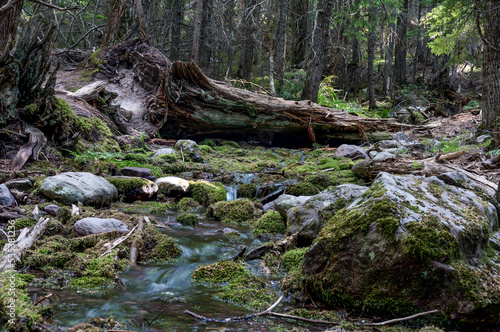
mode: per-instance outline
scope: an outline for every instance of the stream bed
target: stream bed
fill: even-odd
[[[182,256],[173,262],[162,265],[140,265],[140,271],[131,269],[119,275],[126,286],[126,290],[116,290],[103,296],[91,296],[81,295],[73,291],[52,291],[51,303],[54,307],[54,319],[59,326],[73,326],[97,317],[104,318],[112,317],[133,330],[147,330],[148,322],[152,322],[150,329],[164,331],[212,331],[216,330],[233,331],[268,331],[263,321],[247,321],[228,324],[202,322],[183,313],[185,309],[213,318],[222,318],[245,315],[254,312],[249,310],[214,299],[215,288],[198,284],[191,279],[192,272],[201,265],[213,263],[223,259],[227,259],[237,254],[244,245],[249,249],[262,243],[250,235],[252,230],[249,226],[223,224],[213,221],[202,220],[196,228],[181,226],[173,226],[163,232],[174,238],[182,250]],[[242,236],[235,240],[223,234],[222,230],[228,227],[237,230]],[[260,261],[252,261],[249,266],[253,272],[258,274]],[[167,303],[166,298],[181,298],[183,302]],[[158,221],[162,221],[162,216],[157,216]],[[168,304],[167,309],[161,314]]]

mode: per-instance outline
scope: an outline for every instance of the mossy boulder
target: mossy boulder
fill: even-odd
[[[254,235],[258,235],[262,234],[271,233],[284,234],[286,229],[284,221],[280,213],[274,210],[270,210],[260,217],[255,224],[253,232]]]
[[[304,256],[307,251],[310,248],[307,247],[303,248],[299,248],[287,251],[283,256],[283,264],[286,270],[289,271],[296,270],[300,270]]]
[[[313,196],[303,204],[289,209],[287,213],[287,231],[288,235],[297,234],[297,245],[302,247],[305,246],[310,246],[321,230],[338,211],[348,205],[369,189],[367,187],[350,184],[344,184],[336,187],[327,189],[318,194]]]
[[[219,202],[214,206],[213,210],[213,214],[215,218],[223,222],[235,222],[239,223],[245,221],[255,218],[257,214],[256,208],[254,204],[251,200],[243,198],[230,201],[223,201]]]
[[[193,161],[198,162],[202,162],[203,160],[201,156],[200,149],[198,145],[195,141],[191,140],[178,140],[175,145],[175,149],[180,150],[182,155],[183,154],[190,157]]]
[[[183,213],[176,218],[176,221],[181,224],[187,226],[194,226],[198,225],[199,221],[199,219],[197,215],[190,213]]]
[[[312,196],[318,194],[320,190],[312,184],[308,182],[298,182],[300,183],[293,184],[287,187],[285,192],[290,195],[299,196]]]
[[[255,197],[256,195],[257,187],[256,185],[252,183],[247,183],[249,184],[243,184],[238,187],[237,192],[237,197],[242,198],[247,198],[251,199]]]
[[[200,207],[200,204],[192,198],[190,197],[183,197],[177,204],[177,208],[180,212],[181,211],[187,212],[192,211]]]
[[[218,182],[198,181],[191,181],[190,184],[191,197],[196,201],[202,205],[206,207],[221,201],[225,201],[227,195],[226,190],[222,183]]]
[[[143,262],[165,263],[177,258],[182,254],[182,250],[175,242],[175,240],[165,234],[163,234],[153,225],[147,225],[145,228],[144,233],[141,240],[142,246],[139,251],[140,251],[139,259]]]
[[[119,176],[108,178],[111,184],[115,186],[118,192],[119,196],[121,196],[124,202],[133,202],[139,200],[148,200],[154,197],[158,190],[158,186],[153,182],[143,178],[137,177]]]
[[[489,246],[490,233],[498,228],[498,216],[494,206],[471,191],[447,185],[436,177],[424,178],[412,176],[398,176],[380,172],[370,189],[349,205],[337,212],[323,229],[312,246],[304,256],[301,273],[303,289],[312,294],[320,301],[330,305],[341,305],[362,310],[366,313],[383,313],[387,315],[403,315],[421,310],[440,309],[456,322],[463,319],[474,325],[493,326],[500,321],[500,289],[497,277],[500,273],[500,253]]]

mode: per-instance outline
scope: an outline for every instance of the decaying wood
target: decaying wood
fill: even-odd
[[[39,304],[45,300],[53,295],[53,293],[51,293],[47,294],[46,296],[44,296],[35,302],[34,305],[35,306]]]
[[[140,218],[137,226],[136,236],[137,236],[132,245],[130,252],[130,263],[133,268],[137,268],[137,264],[136,264],[139,252],[138,250],[139,244],[139,242],[142,237],[144,227],[144,223],[142,218]]]
[[[138,228],[139,224],[138,224],[129,232],[127,234],[116,239],[111,242],[104,244],[104,248],[105,247],[109,248],[103,253],[99,256],[99,258],[104,256],[110,253],[112,250],[113,249],[120,244],[130,237],[133,232]]]
[[[464,151],[457,151],[459,152],[454,152],[442,155],[441,155],[434,160],[439,163],[443,163],[446,161],[448,161],[456,159],[467,153]]]
[[[33,156],[33,160],[38,160],[40,152],[47,142],[47,138],[45,136],[40,130],[33,126],[26,124],[25,128],[25,132],[29,134],[29,140],[27,144],[23,145],[17,153],[13,160],[12,165],[12,170],[15,171],[20,170],[24,165],[30,156]]]
[[[41,217],[34,228],[24,228],[18,237],[14,242],[10,242],[5,245],[2,251],[3,256],[0,259],[0,271],[11,269],[15,264],[19,262],[26,251],[33,246],[33,245],[43,233],[47,227],[50,219]]]
[[[466,176],[480,185],[489,195],[493,197],[498,189],[497,185],[481,176],[472,173],[452,164],[440,164],[435,162],[419,160],[413,161],[400,160],[394,161],[364,160],[354,165],[352,171],[355,175],[361,178],[373,180],[378,174],[383,171],[393,174],[409,174],[425,176],[436,176],[443,173],[450,172],[458,172]]]
[[[166,71],[165,80],[159,90],[157,96],[159,107],[163,107],[168,114],[168,120],[165,125],[175,134],[183,133],[189,135],[204,135],[220,133],[231,134],[274,133],[274,140],[281,132],[321,142],[327,139],[379,140],[381,132],[395,132],[404,129],[414,129],[425,135],[429,134],[425,126],[415,126],[398,123],[395,119],[376,119],[362,118],[348,113],[344,111],[321,106],[310,101],[292,101],[252,92],[236,88],[227,83],[210,79],[198,68],[194,62],[189,63],[175,62]]]

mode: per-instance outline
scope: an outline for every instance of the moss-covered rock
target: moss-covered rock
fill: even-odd
[[[192,198],[203,206],[207,207],[218,202],[226,200],[226,191],[223,185],[219,182],[196,181],[192,181],[189,186],[191,193]]]
[[[249,184],[244,184],[240,186],[239,187],[237,191],[237,197],[242,198],[248,198],[250,199],[255,198],[257,187],[256,185],[252,183],[247,183]]]
[[[298,182],[300,183],[293,184],[287,187],[286,190],[286,194],[297,196],[311,196],[315,195],[319,193],[319,189],[312,184],[308,182]]]
[[[258,219],[254,226],[253,234],[256,235],[271,233],[284,234],[286,229],[283,218],[279,212],[274,210],[271,210],[266,212],[263,216]]]
[[[307,248],[299,248],[288,251],[283,255],[283,264],[286,270],[289,271],[296,270],[300,270],[304,256],[307,251],[309,248],[305,247]]]
[[[190,213],[183,213],[176,218],[176,221],[181,224],[187,226],[194,226],[198,225],[199,221],[199,219],[197,215]]]
[[[494,206],[468,190],[447,186],[435,177],[428,178],[406,177],[380,173],[368,191],[350,205],[337,212],[323,229],[314,243],[304,257],[301,274],[303,287],[321,301],[331,305],[341,305],[389,315],[404,315],[416,311],[439,308],[454,320],[466,319],[471,324],[480,324],[487,327],[500,321],[500,312],[493,310],[500,305],[500,288],[494,275],[500,275],[499,253],[488,247],[487,240],[492,229],[496,229],[499,225]]]
[[[137,177],[119,176],[108,178],[109,182],[116,187],[119,196],[121,196],[124,202],[132,202],[138,200],[147,200],[152,198],[156,194],[158,190],[158,186],[153,182],[143,178]]]
[[[228,282],[235,279],[243,277],[247,277],[251,275],[243,263],[239,262],[229,261],[220,261],[213,264],[203,265],[196,269],[193,273],[192,278],[197,281],[213,285]]]
[[[247,199],[237,199],[230,201],[222,201],[215,204],[214,211],[214,217],[219,220],[223,222],[236,222],[238,223],[249,220],[254,218],[256,210],[254,204],[251,200]]]
[[[162,233],[153,225],[147,225],[145,228],[144,233],[141,240],[142,246],[139,257],[142,262],[151,262],[162,263],[170,261],[179,257],[182,253],[181,249],[172,238]]]
[[[192,211],[200,207],[200,204],[192,198],[190,197],[183,197],[177,204],[177,209],[180,211],[186,211],[184,212]]]

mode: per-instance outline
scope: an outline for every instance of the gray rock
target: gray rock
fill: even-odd
[[[309,199],[302,205],[289,209],[287,215],[287,235],[297,233],[297,245],[301,247],[310,246],[321,230],[336,213],[339,210],[343,208],[359,197],[369,189],[367,187],[351,184],[344,184],[336,187],[327,189]]]
[[[90,173],[82,172],[69,172],[46,178],[40,187],[40,192],[47,197],[65,205],[76,204],[80,202],[85,205],[100,206],[107,205],[117,199],[118,196],[117,189],[105,179]]]
[[[183,194],[187,192],[189,188],[189,181],[178,177],[164,177],[157,179],[155,183],[158,187],[158,192],[166,195],[177,194]]]
[[[406,109],[403,108],[395,112],[396,119],[401,123],[410,123],[410,112]]]
[[[401,146],[401,142],[400,144],[397,140],[384,140],[379,143],[379,147],[382,149],[385,149],[398,148]]]
[[[443,173],[437,176],[441,180],[445,182],[446,184],[461,188],[466,189],[473,191],[477,193],[482,193],[488,195],[488,192],[478,183],[461,173],[457,172],[446,172],[448,173]]]
[[[288,210],[292,208],[297,206],[302,205],[309,199],[312,197],[310,196],[296,196],[284,194],[280,196],[274,201],[275,210],[276,209],[285,219],[287,216]]]
[[[1,184],[0,187],[0,206],[15,206],[18,204],[17,203],[14,197],[10,192],[8,188],[5,184]]]
[[[183,151],[184,155],[186,153],[190,156],[193,161],[197,162],[201,162],[202,160],[199,145],[198,147],[197,143],[191,140],[178,140],[175,145],[175,149]]]
[[[495,250],[500,251],[500,231],[498,231],[491,236],[489,240],[491,245]]]
[[[323,229],[320,235],[306,254],[302,263],[305,291],[316,289],[330,289],[334,292],[319,296],[319,300],[328,304],[336,290],[341,290],[340,296],[354,296],[368,309],[371,303],[386,299],[393,294],[405,294],[405,299],[419,310],[440,309],[454,319],[467,319],[468,323],[495,324],[500,320],[500,311],[492,315],[491,308],[500,306],[499,290],[494,287],[500,274],[500,264],[494,262],[498,252],[489,250],[490,234],[498,229],[498,216],[495,206],[486,199],[469,190],[447,185],[436,177],[396,176],[381,171],[374,181],[370,189],[333,217]],[[465,276],[477,276],[481,282],[463,283]]]
[[[156,150],[152,157],[157,157],[163,155],[169,155],[174,154],[177,152],[172,148],[164,148]]]
[[[107,219],[88,217],[89,218],[84,218],[78,221],[74,224],[74,231],[77,236],[84,236],[92,234],[97,234],[109,232],[114,231],[125,232],[129,230],[128,226],[119,220],[111,218]]]
[[[33,184],[31,180],[27,179],[15,179],[17,180],[12,180],[4,184],[10,189],[16,189],[20,191],[28,191],[32,189],[33,188]]]
[[[428,146],[422,143],[416,142],[413,142],[409,143],[403,143],[403,147],[412,151],[415,151],[424,152],[429,150]]]
[[[46,206],[42,209],[46,212],[54,216],[58,215],[57,214],[57,212],[60,208],[59,206],[54,204],[51,204]]]
[[[276,210],[275,206],[275,202],[273,201],[270,202],[263,205],[263,213],[264,213],[271,210]]]
[[[373,160],[393,160],[396,158],[396,154],[394,154],[390,152],[386,151],[382,151],[382,152],[376,154],[373,158]]]
[[[367,155],[364,149],[358,146],[354,145],[342,144],[342,145],[338,147],[335,153],[335,156],[339,158],[349,158],[353,160],[363,159],[367,159]]]
[[[118,192],[123,198],[123,202],[131,202],[144,200],[148,200],[154,197],[158,191],[158,186],[153,182],[147,179],[141,177],[121,176],[117,176],[115,177],[109,178],[110,182],[117,188]]]
[[[147,168],[137,167],[125,167],[120,170],[121,175],[125,176],[134,177],[139,177],[153,181],[157,178],[152,174],[151,169]]]
[[[414,141],[411,137],[402,132],[399,132],[395,134],[394,139],[395,140],[399,142],[405,144],[403,143],[410,144],[408,143],[413,143]]]

